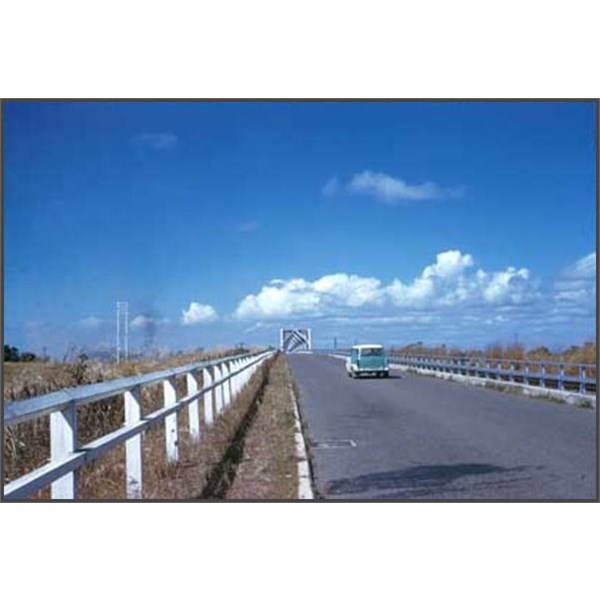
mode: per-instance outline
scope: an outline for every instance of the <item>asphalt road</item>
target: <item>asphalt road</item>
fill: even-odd
[[[343,360],[324,356],[298,354],[287,357],[300,391],[299,403],[310,452],[318,497],[330,499],[383,500],[387,499],[500,500],[512,499],[555,500],[596,499],[596,414],[593,410],[515,396],[464,384],[404,373],[394,369],[388,379],[352,379],[346,376]]]

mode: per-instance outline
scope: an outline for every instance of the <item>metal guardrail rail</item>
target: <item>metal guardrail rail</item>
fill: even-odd
[[[534,361],[526,359],[499,359],[467,356],[449,357],[439,357],[424,355],[404,355],[387,352],[388,361],[392,363],[415,368],[451,373],[480,378],[557,389],[561,391],[575,391],[581,393],[595,393],[597,388],[596,365],[592,364],[559,362],[553,361]],[[351,353],[347,350],[335,350],[317,349],[314,353],[333,353],[346,356]]]
[[[393,363],[412,367],[458,374],[486,379],[537,386],[542,388],[549,387],[563,391],[576,391],[583,394],[596,392],[596,377],[588,377],[588,373],[595,372],[595,365],[557,362],[508,359],[490,359],[474,357],[461,357],[455,358],[407,355],[389,355],[389,360]]]
[[[143,431],[164,421],[166,444],[165,451],[169,462],[178,462],[178,437],[177,414],[188,406],[190,438],[198,444],[200,437],[200,403],[204,404],[204,426],[211,427],[215,417],[222,413],[237,397],[252,375],[276,351],[267,351],[251,354],[237,355],[216,360],[204,361],[152,373],[67,389],[52,393],[4,404],[4,428],[50,415],[50,459],[48,463],[4,485],[3,500],[22,499],[51,485],[52,499],[75,499],[77,495],[77,475],[80,467],[105,454],[117,445],[125,443],[126,457],[126,481],[128,498],[141,498],[143,491]],[[125,405],[125,421],[122,427],[84,445],[79,445],[77,430],[77,408],[82,405],[122,395]],[[142,417],[141,404],[141,391],[143,387],[163,382],[163,407]],[[186,377],[188,395],[178,398],[176,382],[178,377]],[[202,388],[198,383],[202,373]]]

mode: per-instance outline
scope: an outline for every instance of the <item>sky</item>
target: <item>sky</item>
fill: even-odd
[[[473,347],[515,342],[558,348],[596,338],[596,105],[583,102],[4,102],[4,343],[60,358],[70,349],[113,351],[115,344],[115,302],[129,302],[130,351],[175,351],[238,344],[278,344],[280,327],[311,327],[314,347],[346,346],[356,342],[401,345],[417,342]]]

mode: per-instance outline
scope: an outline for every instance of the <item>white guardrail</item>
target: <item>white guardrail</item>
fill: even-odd
[[[596,372],[596,365],[589,364],[502,358],[498,359],[464,356],[458,357],[440,357],[421,355],[403,355],[386,352],[389,363],[417,369],[450,373],[477,378],[514,383],[564,391],[572,391],[582,394],[596,394],[596,377],[588,374]],[[312,351],[318,353],[334,353],[341,356],[349,356],[349,350],[320,350]]]
[[[128,498],[141,498],[143,490],[143,432],[164,420],[167,455],[168,462],[178,462],[178,435],[177,416],[187,405],[190,437],[197,444],[200,440],[200,403],[203,403],[205,427],[211,427],[215,417],[222,413],[237,397],[254,373],[266,359],[274,355],[275,351],[231,356],[216,360],[204,361],[152,373],[72,388],[23,400],[4,403],[4,428],[50,415],[50,459],[48,463],[4,485],[3,499],[22,499],[51,485],[51,498],[56,499],[77,499],[78,468],[103,455],[116,446],[125,443],[126,459],[126,482]],[[126,420],[121,428],[83,445],[78,444],[77,407],[123,394]],[[142,417],[141,404],[141,391],[143,387],[160,382],[163,387],[163,408]],[[184,376],[187,381],[187,396],[177,398],[176,379]],[[202,388],[198,385],[202,373]]]

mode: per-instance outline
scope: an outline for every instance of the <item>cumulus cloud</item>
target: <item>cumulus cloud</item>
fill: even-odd
[[[312,289],[312,284],[304,279],[292,279],[287,281],[279,280],[272,280],[268,285],[264,286],[258,294],[250,294],[241,301],[235,312],[235,316],[239,318],[257,318],[264,317],[269,318],[289,316],[293,314],[319,314],[320,295]]]
[[[596,252],[593,252],[580,259],[565,269],[560,277],[555,284],[554,289],[555,292],[554,297],[557,303],[562,305],[571,304],[576,304],[586,306],[595,305],[596,297]]]
[[[211,322],[217,319],[217,314],[213,307],[209,305],[206,305],[195,302],[191,302],[187,310],[182,310],[182,317],[181,322],[185,325],[191,325],[204,322]]]
[[[464,254],[458,250],[448,250],[437,255],[435,263],[425,267],[419,276],[406,284],[397,278],[386,284],[376,278],[342,273],[330,274],[313,281],[297,278],[287,280],[277,279],[271,281],[256,294],[247,295],[239,304],[235,312],[237,318],[273,319],[296,315],[313,317],[342,315],[346,313],[356,314],[356,309],[381,311],[387,309],[408,309],[416,311],[478,305],[482,306],[515,305],[526,303],[537,297],[537,285],[531,278],[528,269],[509,267],[503,271],[489,273],[479,269],[473,273],[474,260],[470,254]]]
[[[170,132],[144,132],[134,137],[133,140],[135,144],[152,150],[165,151],[173,149],[179,141],[178,136]]]
[[[461,190],[457,188],[445,188],[433,182],[427,182],[419,184],[410,184],[403,180],[386,174],[366,170],[356,174],[345,184],[341,184],[336,177],[331,179],[323,186],[321,191],[326,196],[332,196],[337,194],[341,191],[373,197],[385,203],[393,205],[403,202],[414,202],[460,196]]]

